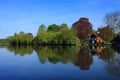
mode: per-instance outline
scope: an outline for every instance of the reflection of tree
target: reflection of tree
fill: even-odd
[[[0,48],[5,48],[7,46],[5,45],[1,45],[0,43]]]
[[[94,45],[89,45],[87,49],[88,49],[88,50],[92,55],[96,55],[97,53],[96,47],[98,47],[96,45],[92,46]]]
[[[106,69],[108,74],[113,75],[120,77],[120,55],[117,54],[114,58],[115,59],[111,59],[113,60],[107,62],[107,64]]]
[[[40,61],[40,62],[44,64],[47,60],[52,63],[56,64],[57,62],[61,62],[65,64],[66,63],[67,63],[75,58],[75,56],[79,49],[79,47],[66,47],[58,46],[60,47],[54,46],[54,48],[52,47],[44,46],[46,47],[35,46],[34,48],[37,53],[38,57]]]
[[[24,56],[26,54],[32,54],[33,50],[32,46],[14,46],[11,45],[7,46],[7,49],[10,51],[14,52],[16,54],[20,54],[18,55]]]
[[[112,47],[119,55],[120,53],[120,44],[115,44],[117,45],[113,45]]]
[[[51,57],[54,56],[55,56],[55,55],[52,50],[47,47],[38,46],[34,46],[34,48],[37,53],[37,55],[41,63],[44,64],[47,60],[47,56]]]
[[[99,54],[99,58],[103,59],[107,64],[105,68],[108,74],[118,76],[119,78],[120,74],[120,55],[114,53],[116,52],[109,46],[106,46],[105,50],[104,48],[103,51]]]
[[[108,45],[106,49],[104,46],[95,46],[91,45],[93,46],[89,46],[85,48],[81,48],[77,55],[75,61],[74,59],[74,63],[75,65],[80,67],[80,69],[84,70],[88,70],[93,61],[93,56],[96,55],[100,58],[106,61],[108,61],[112,59],[113,59],[114,55],[114,52]]]
[[[108,47],[106,48],[99,54],[99,58],[104,59],[102,60],[108,61],[114,58],[114,53],[115,53],[113,49],[110,48],[110,46],[106,46]]]
[[[93,61],[93,56],[91,55],[91,51],[90,53],[88,48],[81,48],[77,55],[75,60],[74,63],[75,65],[80,67],[80,69],[84,70],[88,70]]]

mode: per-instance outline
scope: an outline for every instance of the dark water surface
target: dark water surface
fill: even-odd
[[[50,47],[46,46],[43,47],[39,46],[0,46],[0,80],[120,80],[120,59],[119,48],[115,49],[116,48],[111,48],[111,46],[97,47],[93,46],[85,47],[72,47],[52,46]]]

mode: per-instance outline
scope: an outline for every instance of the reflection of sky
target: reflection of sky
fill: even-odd
[[[34,51],[32,55],[25,54],[24,56],[16,55],[15,56],[14,52],[10,52],[4,48],[0,48],[0,80],[10,79],[21,80],[31,80],[35,79],[54,80],[74,80],[78,79],[83,80],[87,79],[96,80],[101,80],[105,79],[106,80],[110,80],[112,79],[117,80],[117,78],[109,75],[107,74],[105,69],[106,63],[102,60],[100,60],[97,56],[93,56],[93,64],[91,65],[89,70],[80,70],[80,68],[79,67],[74,65],[74,64],[70,62],[66,64],[64,64],[60,62],[55,64],[47,62],[44,64],[42,64],[40,63],[36,53]]]

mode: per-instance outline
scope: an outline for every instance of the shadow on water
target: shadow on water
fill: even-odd
[[[66,46],[62,47],[64,46],[7,46],[7,49],[12,52],[16,55],[24,56],[26,54],[32,54],[34,50],[37,54],[38,59],[39,58],[40,63],[44,64],[45,63],[48,61],[53,64],[55,64],[59,62],[63,63],[64,64],[69,63],[67,62],[71,62],[76,66],[77,66],[82,70],[89,70],[91,65],[92,65],[94,61],[94,57],[92,56],[96,56],[99,58],[97,59],[103,60],[106,64],[105,69],[107,72],[107,73],[111,75],[115,75],[120,76],[120,55],[118,51],[114,51],[117,49],[119,50],[119,48],[111,46],[90,46],[84,47]]]

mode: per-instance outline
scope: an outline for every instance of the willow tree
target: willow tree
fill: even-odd
[[[19,34],[15,34],[15,35],[8,38],[9,43],[12,44],[17,45],[26,44],[24,45],[28,44],[32,44],[33,39],[33,35],[31,33],[27,33],[21,32]]]

